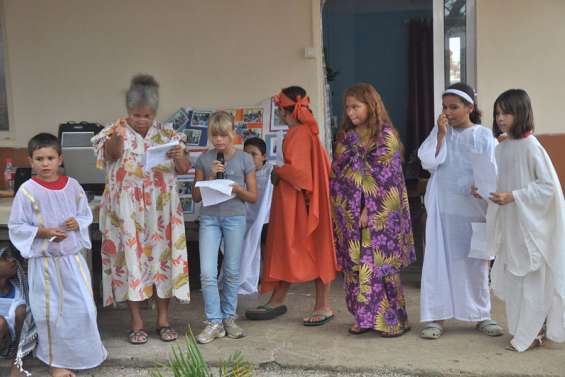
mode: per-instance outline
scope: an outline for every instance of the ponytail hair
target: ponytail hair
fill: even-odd
[[[474,106],[473,112],[470,113],[469,117],[471,122],[475,124],[481,124],[482,113],[479,109],[474,89],[471,86],[461,82],[453,84],[446,89],[454,89],[462,91],[468,95],[473,101],[473,103],[471,103],[464,98],[455,94],[451,93],[443,93],[442,98],[447,95],[454,95],[458,97],[465,105],[470,106]]]

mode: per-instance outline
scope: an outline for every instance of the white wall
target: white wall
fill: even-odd
[[[304,59],[304,47],[320,47],[318,0],[45,0],[4,0],[3,17],[5,24],[7,53],[8,100],[11,132],[0,134],[0,146],[24,146],[32,135],[40,131],[56,132],[59,123],[80,120],[108,122],[124,114],[124,95],[132,75],[141,72],[153,74],[161,83],[161,108],[157,117],[164,119],[181,106],[209,107],[213,108],[240,105],[253,105],[276,93],[281,87],[296,84],[303,86],[311,96],[315,113],[321,121],[321,67],[318,52],[315,59]]]
[[[523,88],[528,92],[533,102],[536,133],[565,133],[565,23],[562,19],[565,15],[565,0],[477,0],[477,71],[479,102],[485,114],[485,124],[492,125],[492,106],[497,96],[504,91],[511,88]]]

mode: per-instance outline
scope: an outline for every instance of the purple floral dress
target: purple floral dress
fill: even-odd
[[[400,155],[401,145],[396,134],[391,127],[385,125],[379,137],[378,143],[363,144],[355,130],[347,132],[343,140],[337,143],[332,168],[330,185],[333,208],[333,220],[338,264],[343,268],[347,307],[359,327],[373,329],[385,336],[394,336],[402,334],[407,329],[407,316],[404,297],[399,272],[415,260],[414,246],[406,188],[402,171]],[[363,202],[367,209],[369,221],[367,228],[362,229],[358,226]]]

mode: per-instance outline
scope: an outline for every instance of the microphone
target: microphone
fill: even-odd
[[[225,162],[225,161],[223,152],[217,152],[217,155],[216,160],[220,162],[223,166]],[[224,179],[225,177],[225,176],[224,172],[217,172],[216,175],[216,179]]]

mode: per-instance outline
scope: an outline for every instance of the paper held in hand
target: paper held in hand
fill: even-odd
[[[478,154],[472,154],[471,159],[473,172],[474,184],[477,188],[478,192],[484,200],[488,200],[490,194],[496,191],[496,174],[497,172],[495,164],[486,156]]]
[[[167,156],[168,151],[179,144],[178,140],[164,144],[158,145],[148,148],[145,154],[144,159],[144,170],[148,171],[157,166],[165,163],[170,160]]]
[[[224,202],[231,199],[235,197],[235,194],[232,194],[232,185],[236,183],[232,180],[224,179],[217,179],[213,180],[207,181],[202,181],[196,182],[195,187],[199,187],[202,199],[202,204],[204,207],[213,205]]]

